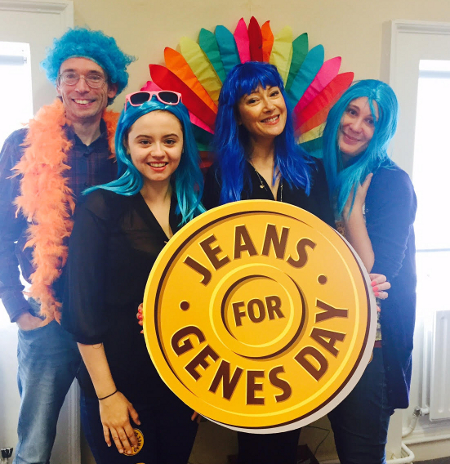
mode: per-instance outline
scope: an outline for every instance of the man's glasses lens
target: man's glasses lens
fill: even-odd
[[[85,81],[89,87],[94,88],[98,88],[102,87],[106,80],[103,76],[96,74],[89,74],[86,76],[82,76]],[[78,83],[81,77],[79,74],[71,72],[67,73],[63,73],[60,77],[60,81],[65,84],[70,86],[75,85]]]

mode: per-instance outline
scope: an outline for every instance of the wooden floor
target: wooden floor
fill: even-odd
[[[414,461],[414,464],[450,464],[450,457],[444,457],[446,458],[441,458],[432,460],[424,461]]]

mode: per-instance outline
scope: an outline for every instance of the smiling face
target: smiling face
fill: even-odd
[[[341,119],[338,136],[339,147],[343,158],[344,163],[363,152],[367,147],[374,134],[375,127],[374,120],[367,97],[361,97],[351,101],[347,107]],[[372,102],[375,112],[375,117],[378,118],[378,107],[376,102]]]
[[[144,184],[161,183],[168,184],[172,175],[178,167],[182,155],[183,147],[183,133],[180,121],[170,112],[157,110],[146,114],[138,119],[132,126],[128,134],[127,143],[127,147],[133,164],[143,176]]]
[[[238,123],[244,126],[253,140],[266,139],[273,139],[282,133],[285,127],[287,115],[286,103],[279,87],[274,87],[268,86],[264,89],[260,86],[249,95],[245,95],[239,100],[238,107]]]
[[[99,88],[90,88],[84,79],[88,76],[98,75],[106,79],[107,77],[104,71],[98,64],[87,58],[76,57],[65,60],[62,64],[59,71],[59,75],[67,73],[75,73],[83,77],[74,85],[68,85],[58,79],[57,91],[63,102],[65,108],[66,116],[71,122],[76,124],[95,123],[100,121],[103,112],[108,104],[108,98],[113,98],[117,92],[117,86],[109,84],[106,82]]]

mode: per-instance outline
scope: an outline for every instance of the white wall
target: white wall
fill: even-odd
[[[95,29],[101,29],[113,36],[124,50],[138,57],[138,61],[130,66],[130,91],[136,90],[149,79],[148,63],[162,63],[164,47],[176,48],[181,37],[186,36],[197,41],[200,28],[212,30],[220,23],[233,31],[242,16],[247,22],[253,14],[260,24],[270,19],[272,29],[276,34],[286,25],[291,25],[295,37],[304,32],[308,32],[311,46],[323,43],[326,57],[343,56],[342,71],[355,71],[355,78],[380,78],[382,55],[386,52],[382,45],[383,24],[394,19],[405,19],[450,22],[450,3],[446,0],[343,0],[284,0],[280,2],[265,0],[167,0],[163,1],[149,0],[95,0],[74,0],[76,25],[87,25]],[[119,97],[114,105],[119,109],[124,101]]]

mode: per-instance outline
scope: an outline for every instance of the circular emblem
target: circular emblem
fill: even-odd
[[[133,456],[139,453],[142,449],[144,445],[144,436],[140,429],[134,428],[134,432],[138,443],[136,448],[132,449],[132,450],[131,454],[125,454],[125,456]]]
[[[313,215],[292,205],[272,201],[248,200],[221,206],[199,216],[174,235],[155,262],[146,287],[144,302],[144,332],[148,349],[159,374],[176,395],[199,414],[230,428],[255,433],[272,433],[301,427],[326,414],[345,398],[360,378],[370,358],[374,343],[376,326],[375,302],[367,273],[348,243],[333,229]]]

